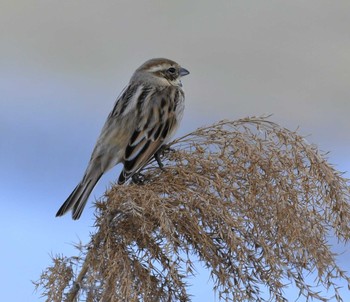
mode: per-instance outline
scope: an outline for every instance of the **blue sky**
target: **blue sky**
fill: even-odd
[[[271,119],[290,129],[297,129],[323,151],[330,151],[329,159],[340,171],[349,171],[350,134],[350,34],[349,1],[330,2],[321,0],[301,1],[148,1],[16,1],[3,0],[0,5],[0,122],[1,144],[0,197],[2,209],[0,219],[3,240],[0,255],[2,271],[2,297],[4,301],[37,301],[39,297],[29,280],[36,280],[42,270],[50,264],[50,253],[72,255],[74,251],[72,244],[80,239],[86,243],[94,221],[90,202],[99,197],[118,175],[119,167],[106,174],[95,189],[81,219],[73,222],[69,216],[58,219],[53,216],[80,179],[100,130],[120,91],[127,83],[133,71],[147,59],[161,56],[173,59],[191,71],[191,75],[183,79],[186,96],[186,111],[179,135],[224,118],[235,119],[251,115],[273,114]],[[195,281],[191,292],[197,294],[193,301],[213,301],[206,274],[202,273]],[[346,269],[350,269],[348,246],[338,262]],[[291,289],[289,295],[296,298],[298,294]]]

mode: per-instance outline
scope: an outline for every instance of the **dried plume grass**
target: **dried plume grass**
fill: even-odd
[[[165,153],[163,159],[166,167],[161,171],[153,162],[143,171],[144,179],[143,184],[115,185],[105,194],[105,201],[97,202],[96,232],[86,246],[79,246],[80,253],[78,257],[55,257],[53,265],[45,270],[36,285],[42,288],[47,301],[76,301],[84,299],[88,301],[190,301],[185,279],[194,272],[193,259],[199,259],[210,270],[219,298],[225,301],[286,301],[283,290],[285,283],[297,287],[304,298],[327,301],[311,286],[317,284],[331,291],[335,295],[330,300],[342,301],[337,286],[340,277],[350,285],[350,279],[338,266],[327,242],[328,236],[333,235],[345,243],[350,237],[349,183],[325,159],[319,152],[299,135],[263,118],[252,117],[233,121],[223,121],[208,127],[201,128],[173,142],[170,146],[173,150]],[[307,284],[305,277],[310,272],[316,273],[315,284]],[[262,285],[268,292],[267,299],[261,292]]]

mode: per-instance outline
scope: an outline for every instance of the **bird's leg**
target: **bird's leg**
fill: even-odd
[[[161,161],[160,156],[161,152],[162,154],[163,152],[162,148],[158,150],[154,155],[154,157],[156,161],[157,162],[160,169],[163,169],[164,166],[162,162]]]
[[[171,153],[169,152],[174,152],[175,150],[171,148],[167,145],[162,145],[159,150],[154,154],[154,157],[160,169],[163,169],[164,166],[161,160],[160,156],[166,154]]]

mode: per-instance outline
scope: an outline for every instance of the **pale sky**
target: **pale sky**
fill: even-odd
[[[81,178],[100,130],[119,93],[126,84],[134,70],[146,60],[155,57],[166,57],[176,61],[192,72],[183,81],[186,98],[186,111],[179,135],[224,118],[236,119],[250,115],[273,114],[272,120],[292,130],[296,129],[324,151],[330,151],[329,159],[340,171],[349,171],[350,95],[350,2],[314,0],[272,1],[245,0],[233,1],[118,1],[66,0],[17,1],[3,0],[0,4],[0,131],[2,139],[1,149],[0,194],[2,208],[0,222],[4,240],[0,249],[2,300],[7,301],[37,301],[40,296],[34,292],[30,280],[38,279],[40,272],[50,264],[49,253],[70,255],[74,253],[71,243],[81,240],[86,243],[93,223],[92,201],[100,196],[118,174],[118,168],[105,175],[94,191],[80,221],[72,221],[68,215],[59,219],[54,217],[58,208]],[[190,292],[196,295],[192,301],[213,301],[206,275],[202,273]],[[345,269],[350,269],[344,256],[340,261]],[[297,293],[291,290],[291,297],[297,298]]]

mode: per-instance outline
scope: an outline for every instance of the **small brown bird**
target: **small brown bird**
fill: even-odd
[[[183,116],[184,110],[184,93],[182,89],[181,77],[188,75],[189,71],[170,59],[156,58],[146,62],[135,71],[129,83],[118,98],[112,110],[107,119],[95,146],[83,178],[57,212],[56,216],[61,216],[71,210],[73,219],[79,219],[90,195],[97,182],[104,173],[119,163],[123,163],[124,166],[117,183],[122,184],[145,166],[154,155],[158,161],[157,152],[161,146],[167,143],[176,131]]]

